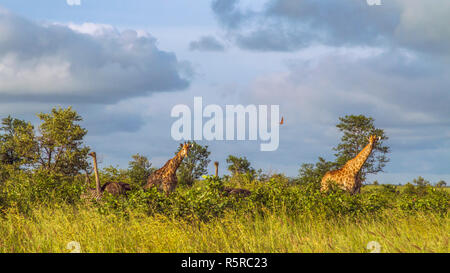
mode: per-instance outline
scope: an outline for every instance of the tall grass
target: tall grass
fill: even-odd
[[[35,207],[30,215],[24,215],[11,208],[0,218],[0,252],[71,252],[66,247],[70,241],[80,242],[81,252],[370,252],[366,247],[370,241],[377,241],[381,246],[381,252],[449,252],[449,218],[428,213],[402,214],[387,210],[377,217],[362,217],[357,219],[347,216],[337,218],[315,217],[303,214],[296,215],[270,212],[260,215],[247,216],[230,212],[223,217],[208,222],[190,221],[158,215],[149,215],[131,212],[125,217],[115,214],[101,214],[95,208],[64,205],[51,207],[47,206]]]

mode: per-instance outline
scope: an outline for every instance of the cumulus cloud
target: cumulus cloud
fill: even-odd
[[[257,11],[242,8],[239,0],[213,0],[212,9],[221,24],[240,47],[246,49],[266,51],[295,51],[316,44],[323,44],[333,46],[399,46],[426,52],[449,54],[450,28],[447,19],[450,13],[450,2],[437,0],[426,1],[416,0],[403,0],[383,1],[381,6],[369,6],[366,0],[321,1],[311,0],[266,0],[263,10]]]
[[[225,49],[224,45],[214,37],[212,36],[203,36],[197,41],[192,41],[189,45],[189,49],[192,51],[196,50],[199,51],[224,51]]]
[[[182,69],[186,69],[186,63],[178,61],[174,53],[162,51],[156,45],[156,39],[146,33],[132,30],[120,31],[111,26],[91,24],[76,25],[46,24],[38,24],[3,10],[0,14],[0,79],[0,98],[4,101],[25,100],[42,101],[111,103],[126,98],[145,95],[154,92],[180,90],[188,87],[189,81],[182,76]]]

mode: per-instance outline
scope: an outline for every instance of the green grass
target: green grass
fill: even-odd
[[[82,252],[370,252],[366,247],[370,241],[377,241],[381,246],[381,252],[449,252],[449,217],[426,213],[402,214],[387,210],[380,216],[354,219],[349,216],[329,219],[312,217],[307,215],[296,215],[276,214],[268,212],[263,216],[247,217],[228,212],[223,218],[218,218],[208,222],[192,222],[155,215],[151,216],[130,212],[129,216],[125,217],[114,214],[102,215],[95,209],[87,207],[63,206],[54,207],[38,207],[33,209],[31,215],[25,216],[10,208],[0,220],[0,252],[70,252],[66,247],[69,242],[76,241],[80,243]]]

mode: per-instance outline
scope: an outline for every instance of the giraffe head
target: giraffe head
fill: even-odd
[[[88,154],[90,156],[94,158],[96,157],[96,152],[92,152]]]
[[[182,157],[186,157],[188,155],[189,149],[193,147],[193,143],[187,142],[180,144],[180,147],[182,147],[180,151],[180,154]]]
[[[378,141],[382,139],[380,138],[382,137],[374,135],[370,135],[369,138],[369,143],[374,144]]]

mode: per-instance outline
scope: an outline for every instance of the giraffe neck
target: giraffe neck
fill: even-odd
[[[181,153],[183,151],[179,151],[176,156],[167,162],[163,168],[168,175],[174,175],[177,169],[181,163],[183,161],[184,157]]]
[[[351,160],[346,164],[345,168],[349,168],[352,174],[355,175],[358,173],[368,158],[373,148],[373,144],[374,143],[370,142],[369,143],[356,157]]]
[[[100,194],[101,192],[101,186],[99,177],[97,161],[96,156],[93,157],[93,163],[95,164],[93,164],[96,183],[96,190],[97,194]]]

